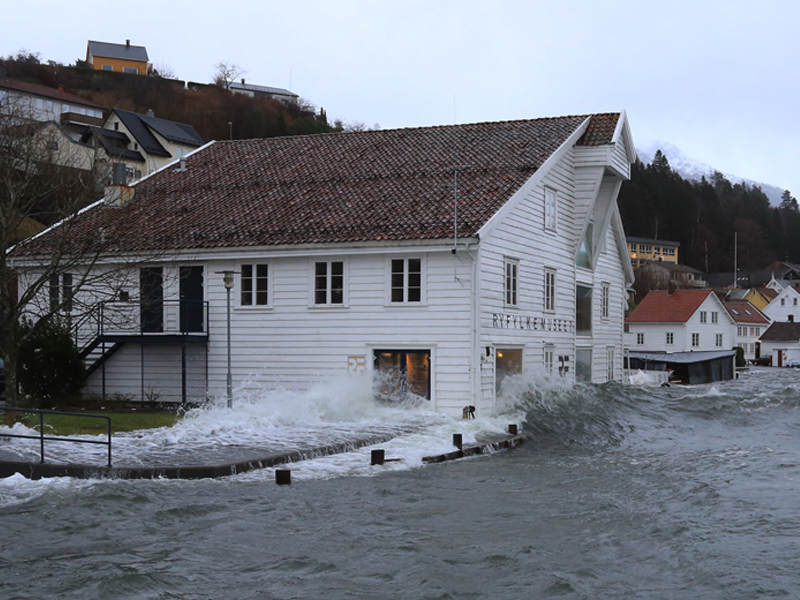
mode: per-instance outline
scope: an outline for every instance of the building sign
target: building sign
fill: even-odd
[[[575,329],[574,321],[567,319],[561,319],[532,316],[511,315],[500,313],[492,313],[492,328],[539,331],[560,332],[574,333]]]
[[[348,358],[348,373],[351,375],[360,375],[366,372],[366,357],[362,356],[352,356]]]

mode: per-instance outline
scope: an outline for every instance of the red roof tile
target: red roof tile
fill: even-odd
[[[611,143],[619,113],[492,123],[303,136],[213,143],[188,157],[186,171],[166,168],[136,185],[134,200],[123,209],[94,208],[81,214],[73,225],[76,235],[94,236],[112,213],[140,233],[134,248],[127,241],[118,251],[267,246],[288,244],[453,238],[454,168],[458,164],[458,237],[473,237],[487,221],[590,116],[591,143]],[[46,252],[47,235],[22,250]]]
[[[650,291],[626,319],[626,323],[686,323],[713,291],[708,289],[700,290],[677,290],[670,296],[667,291]]]

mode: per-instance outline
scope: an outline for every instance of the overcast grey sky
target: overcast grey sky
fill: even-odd
[[[66,64],[85,57],[87,40],[144,45],[154,65],[168,65],[179,79],[210,82],[219,61],[239,64],[249,83],[289,88],[336,118],[389,128],[543,117],[627,109],[637,146],[665,140],[682,149],[686,155],[732,174],[786,188],[800,197],[800,167],[795,136],[800,130],[797,68],[800,63],[800,2],[789,0],[669,0],[656,3],[643,0],[480,1],[472,0],[330,0],[144,1],[129,5],[90,0],[21,2],[0,0],[4,23],[0,54],[5,57],[23,48]]]

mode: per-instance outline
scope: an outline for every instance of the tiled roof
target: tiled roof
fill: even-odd
[[[482,226],[590,116],[574,116],[534,120],[217,142],[210,144],[187,158],[185,171],[167,167],[136,184],[134,200],[123,209],[95,208],[82,213],[73,225],[77,235],[94,236],[111,213],[139,232],[136,247],[119,247],[122,251],[245,247],[318,243],[347,243],[392,240],[452,239],[454,217],[454,166],[458,164],[458,236],[473,237]],[[614,133],[610,124],[621,117],[606,114],[593,117],[604,124],[601,130]],[[47,235],[26,247],[46,251]]]
[[[723,302],[723,304],[730,315],[736,323],[761,324],[768,324],[769,320],[756,308],[748,300],[728,300]]]
[[[148,62],[148,55],[145,47],[126,44],[121,44],[92,41],[88,41],[88,49],[92,56],[144,62]]]
[[[796,322],[774,322],[759,339],[763,341],[792,341],[797,342],[800,338],[800,323]]]
[[[770,300],[774,299],[779,293],[774,289],[763,286],[756,288],[758,292]]]
[[[11,90],[26,94],[38,96],[55,100],[97,109],[102,111],[103,107],[82,97],[72,93],[41,85],[13,79],[0,79],[0,89]]]
[[[686,323],[713,291],[708,289],[701,290],[677,290],[671,295],[666,291],[650,291],[625,320],[629,323]]]

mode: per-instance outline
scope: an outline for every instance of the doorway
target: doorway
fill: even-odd
[[[203,293],[203,285],[204,279],[202,266],[182,266],[180,270],[179,295],[180,299],[180,329],[182,333],[194,333],[203,331],[204,312]]]
[[[145,267],[140,269],[140,324],[142,333],[163,332],[164,315],[163,296],[163,267]]]

